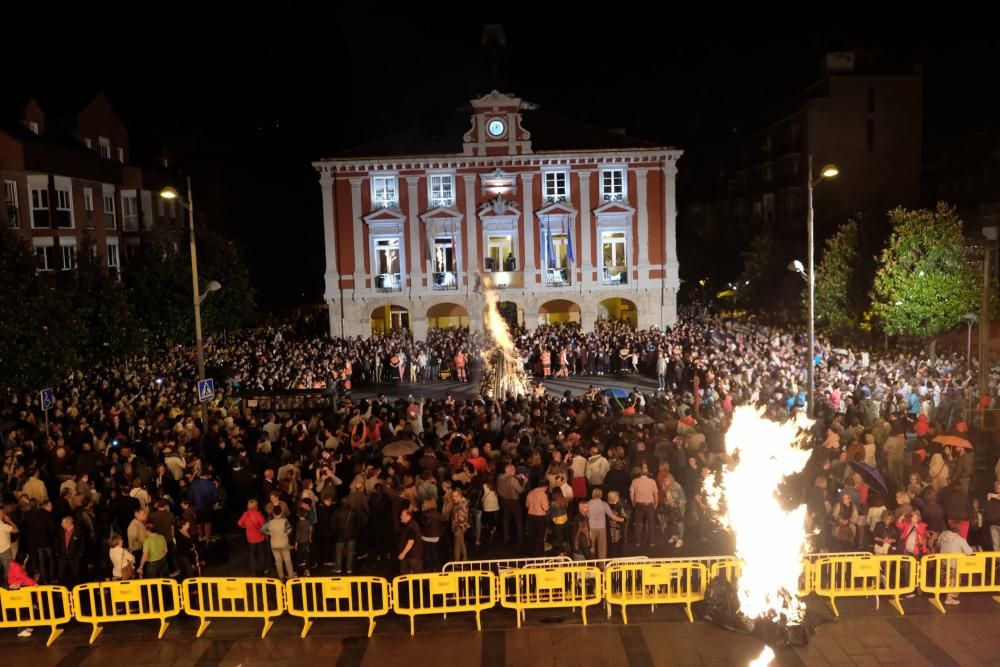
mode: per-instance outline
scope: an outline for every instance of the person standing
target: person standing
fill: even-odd
[[[267,572],[267,548],[266,537],[262,530],[266,522],[264,515],[258,510],[258,502],[254,499],[247,501],[247,509],[237,522],[239,527],[244,529],[250,552],[250,562],[251,576],[260,576]]]
[[[526,503],[528,518],[528,526],[533,554],[539,556],[544,555],[545,538],[548,521],[549,502],[548,497],[548,480],[542,476],[536,484],[536,488],[527,494]]]
[[[640,474],[632,480],[629,492],[630,499],[635,509],[635,533],[636,547],[640,549],[644,542],[650,547],[654,547],[654,541],[656,510],[659,490],[655,480],[647,474]]]
[[[141,577],[152,579],[167,577],[168,571],[166,558],[167,552],[167,544],[165,536],[157,532],[156,525],[149,521],[146,525],[147,534],[142,547],[142,557],[137,572]]]
[[[505,467],[504,473],[499,476],[497,483],[497,493],[499,497],[502,512],[503,534],[505,545],[511,541],[510,529],[513,523],[515,542],[519,543],[523,540],[524,530],[523,517],[520,504],[520,496],[524,489],[524,480],[523,476],[515,474],[515,465],[508,463]]]
[[[292,532],[292,526],[284,515],[281,506],[275,506],[272,511],[272,519],[262,526],[262,532],[270,537],[270,545],[276,568],[278,578],[283,579],[296,576],[291,562],[291,548],[289,536]]]
[[[400,515],[401,531],[399,545],[400,549],[397,558],[400,563],[400,574],[420,573],[422,566],[422,549],[421,532],[409,509],[403,509]]]
[[[31,556],[38,574],[38,581],[43,584],[52,584],[56,582],[56,567],[55,552],[59,529],[54,516],[52,502],[46,499],[40,503],[38,507],[29,511],[25,523],[25,540],[31,548]]]
[[[76,527],[72,517],[67,516],[62,519],[61,525],[62,529],[57,542],[58,572],[58,582],[64,586],[71,587],[79,583],[80,571],[84,548],[84,543],[82,535]]]
[[[463,495],[460,489],[454,488],[452,492],[451,528],[453,537],[453,555],[455,561],[468,560],[467,548],[465,535],[470,526],[468,501]]]
[[[132,553],[136,562],[140,561],[142,557],[143,545],[148,533],[146,528],[147,514],[146,510],[138,509],[134,513],[134,517],[128,526],[127,531],[128,548]]]
[[[959,534],[960,522],[956,520],[949,520],[947,529],[940,534],[938,542],[938,549],[940,554],[963,554],[970,557],[974,553],[967,541]],[[957,559],[949,559],[947,568],[949,572],[947,586],[955,586],[957,582],[956,576],[957,564]],[[946,597],[944,604],[951,605],[960,605],[959,595],[955,593],[948,593]]]
[[[196,543],[196,535],[192,535],[190,522],[186,520],[181,520],[174,534],[177,566],[183,579],[201,575],[201,564]]]
[[[334,572],[338,574],[346,570],[346,574],[352,574],[355,549],[360,523],[359,517],[345,497],[341,500],[332,517],[334,529],[336,536]]]
[[[1,506],[0,508],[0,581],[5,580],[7,573],[10,569],[11,564],[13,560],[12,535],[18,534],[18,527],[7,516]]]
[[[616,514],[603,499],[602,489],[593,489],[592,497],[588,504],[589,512],[589,525],[592,547],[592,551],[597,559],[607,559],[607,520],[614,522],[624,522],[624,518]]]
[[[109,557],[112,567],[112,580],[131,579],[135,566],[135,559],[133,555],[123,544],[121,536],[117,535],[113,535],[109,540]]]

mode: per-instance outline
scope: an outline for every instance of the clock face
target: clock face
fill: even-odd
[[[505,124],[502,120],[498,119],[494,119],[489,121],[487,129],[488,129],[489,134],[495,137],[498,137],[503,135],[505,131]]]

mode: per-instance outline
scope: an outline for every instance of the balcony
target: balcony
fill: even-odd
[[[566,287],[571,285],[569,270],[568,268],[549,268],[546,272],[546,284],[550,287]]]
[[[437,272],[432,273],[432,282],[431,280],[432,289],[436,291],[453,290],[458,290],[458,280],[456,272],[449,271]]]
[[[495,288],[499,290],[509,289],[507,288],[519,289],[524,288],[523,273],[519,271],[490,271],[489,276]]]
[[[619,266],[603,267],[602,285],[610,286],[628,284],[628,266]]]
[[[15,205],[8,204],[6,207],[9,224],[10,228],[17,229],[20,227],[19,208]]]
[[[376,291],[385,293],[398,292],[402,292],[402,282],[400,273],[383,273],[374,275],[374,285]]]

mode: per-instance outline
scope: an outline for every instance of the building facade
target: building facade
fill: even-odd
[[[39,273],[74,270],[81,252],[86,252],[113,271],[118,273],[150,233],[162,232],[175,240],[186,223],[184,208],[178,202],[161,200],[158,192],[164,187],[181,185],[176,174],[165,168],[137,165],[131,161],[128,131],[106,97],[100,93],[79,110],[67,116],[49,117],[34,98],[16,109],[12,116],[0,120],[0,224],[13,230],[33,248]]]
[[[641,328],[669,326],[675,322],[679,264],[676,251],[676,172],[682,152],[544,113],[531,103],[495,91],[471,102],[470,109],[434,125],[433,129],[420,128],[313,163],[320,175],[325,243],[325,300],[329,308],[330,335],[351,337],[394,328],[408,328],[421,340],[430,328],[465,326],[481,331],[484,320],[483,280],[490,280],[501,292],[501,311],[507,319],[529,326],[573,320],[590,330],[599,318],[624,319]]]

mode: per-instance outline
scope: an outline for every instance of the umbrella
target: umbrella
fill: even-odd
[[[614,387],[610,388],[607,388],[602,391],[602,394],[610,397],[621,398],[627,398],[630,393],[626,390],[621,388]]]
[[[957,436],[945,435],[941,435],[934,438],[933,442],[948,446],[956,447],[962,449],[973,449],[972,444],[966,439]]]
[[[393,458],[410,455],[419,450],[419,448],[416,442],[412,440],[399,440],[388,443],[381,450],[384,456]]]
[[[655,419],[645,414],[638,413],[634,414],[628,415],[622,417],[617,420],[618,424],[633,425],[644,425],[653,423]]]
[[[849,464],[855,471],[859,473],[867,484],[880,490],[885,498],[889,495],[887,485],[883,477],[879,471],[873,467],[863,462],[855,461],[850,461]]]

